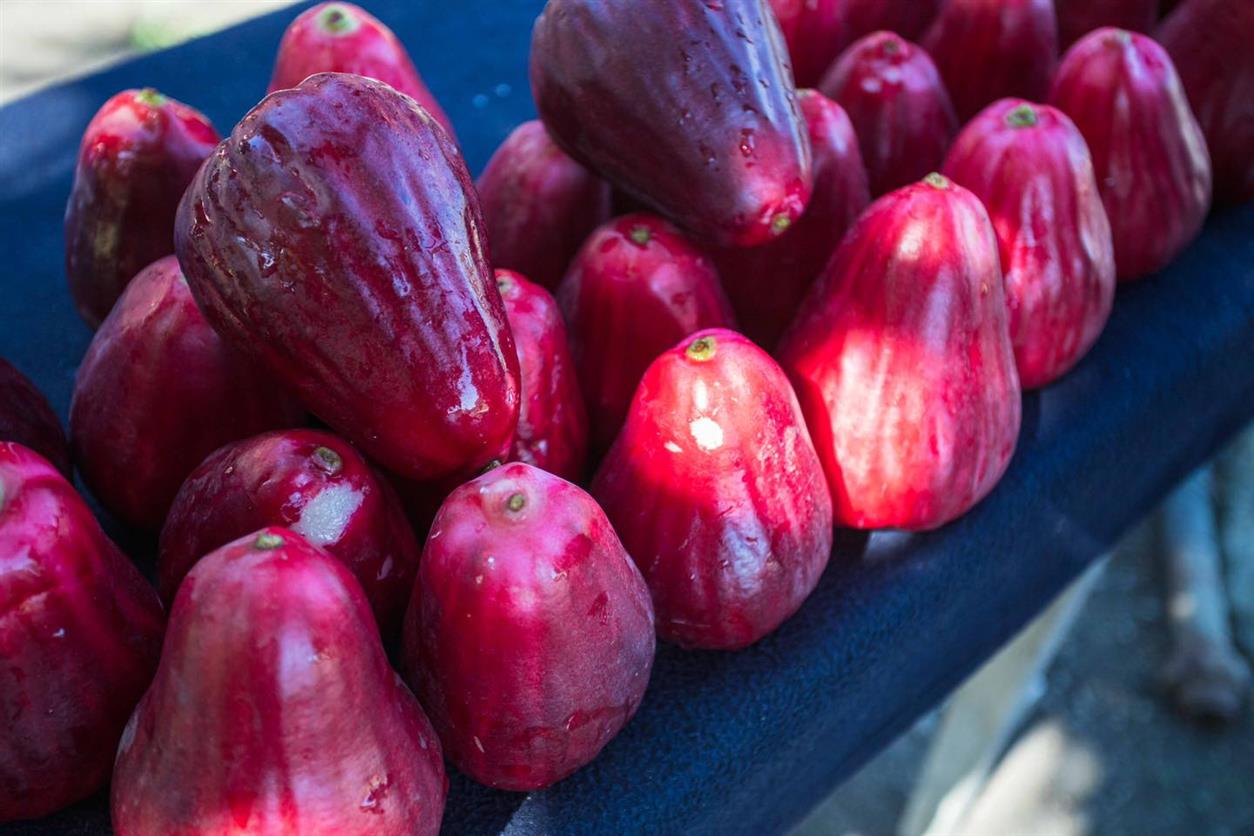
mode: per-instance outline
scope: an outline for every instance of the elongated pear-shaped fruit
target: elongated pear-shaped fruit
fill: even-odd
[[[68,441],[59,419],[45,397],[30,380],[4,358],[0,358],[0,441],[15,441],[45,457],[67,478],[72,477]]]
[[[112,789],[112,823],[118,836],[158,834],[335,834],[373,836],[438,833],[447,789],[439,742],[416,699],[388,664],[369,606],[357,582],[341,563],[288,529],[270,526],[228,544],[202,559],[184,580],[171,611],[169,627],[155,680],[132,716],[119,746]]]
[[[312,412],[385,467],[412,479],[433,479],[485,464],[507,445],[516,425],[519,399],[517,355],[487,257],[483,225],[470,177],[459,151],[426,112],[385,84],[353,75],[320,74],[271,95],[247,114],[201,169],[180,206],[175,245],[192,290],[208,321],[233,345],[247,353],[301,399]]]
[[[962,130],[948,155],[943,173],[978,196],[988,211],[998,238],[1010,317],[1010,333],[1023,389],[1041,387],[1063,375],[1087,352],[1102,331],[1114,302],[1115,266],[1110,226],[1098,190],[1087,146],[1072,121],[1058,109],[1007,98],[988,107]]]
[[[829,482],[837,524],[857,528],[933,529],[957,518],[985,497],[1005,471],[1015,447],[1021,418],[1020,387],[1011,344],[996,235],[978,197],[936,173],[918,183],[893,192],[872,204],[847,235],[781,343],[778,356],[793,383]]]
[[[647,586],[596,502],[579,487],[524,463],[508,463],[455,490],[441,507],[424,551],[414,596],[406,616],[403,651],[406,674],[422,699],[450,759],[472,778],[499,789],[528,790],[549,786],[592,760],[636,712],[648,682],[655,651],[654,619]]]
[[[566,152],[620,188],[705,241],[720,245],[753,246],[782,234],[803,213],[811,191],[810,151],[789,68],[786,45],[766,0],[672,0],[642,4],[637,0],[549,0],[533,29],[530,76],[538,112],[555,140]]]
[[[832,508],[824,474],[790,383],[776,362],[742,335],[723,329],[701,330],[655,360],[640,383],[624,427],[598,471],[591,488],[650,586],[660,636],[685,646],[715,649],[739,649],[767,635],[797,610],[812,591],[828,561],[832,544]]]
[[[128,716],[150,683],[160,649],[164,618],[156,593],[104,533],[82,499],[49,462],[15,442],[0,442],[0,719],[0,822],[45,816],[94,792],[106,782],[113,765],[114,753]]]

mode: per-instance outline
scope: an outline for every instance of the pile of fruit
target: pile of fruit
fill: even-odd
[[[551,0],[534,26],[530,74],[540,120],[517,127],[473,183],[451,126],[393,33],[362,9],[339,2],[300,14],[282,39],[269,94],[222,141],[203,115],[150,89],[118,93],[87,126],[64,224],[70,294],[96,334],[76,376],[68,441],[42,396],[8,364],[0,372],[0,821],[46,815],[112,782],[112,822],[117,833],[437,833],[448,788],[444,759],[483,784],[516,791],[547,787],[588,763],[627,723],[645,698],[657,637],[687,647],[736,651],[772,632],[806,601],[831,557],[834,528],[931,530],[962,516],[993,489],[1014,455],[1023,393],[1064,376],[1098,340],[1122,282],[1161,270],[1196,237],[1213,200],[1254,198],[1254,2],[1185,0],[1159,25],[1154,0]],[[72,469],[114,517],[159,539],[155,590],[105,534],[71,484]]]

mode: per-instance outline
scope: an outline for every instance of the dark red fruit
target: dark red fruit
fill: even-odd
[[[410,478],[432,479],[482,465],[508,445],[516,424],[519,402],[517,357],[502,304],[488,264],[482,220],[464,160],[446,133],[408,99],[382,83],[351,75],[319,73],[294,88],[272,94],[250,112],[204,166],[181,205],[176,230],[177,252],[202,311],[219,332],[301,397],[312,412],[383,465]]]
[[[1254,4],[1246,0],[1187,0],[1163,23],[1156,36],[1174,62],[1194,113],[1205,136],[1213,167],[1216,201],[1232,203],[1254,200],[1254,48]]]
[[[1062,49],[1066,49],[1082,36],[1095,29],[1108,26],[1149,33],[1154,27],[1158,13],[1158,0],[1054,0],[1058,26],[1059,44]]]
[[[1048,95],[1050,79],[1058,57],[1058,36],[1053,0],[947,0],[922,42],[933,58],[960,119],[965,122],[987,105],[1001,98],[1011,96],[1040,101]]]
[[[635,0],[549,0],[532,33],[531,82],[538,111],[556,142],[571,156],[699,237],[715,244],[749,246],[768,241],[785,231],[804,211],[811,189],[810,153],[788,66],[787,51],[777,23],[764,0],[674,0],[642,6]]]
[[[844,0],[844,42],[841,47],[874,32],[883,30],[893,32],[905,39],[915,41],[921,37],[935,17],[942,4],[942,0]]]
[[[476,183],[494,267],[519,271],[547,289],[556,288],[575,253],[591,231],[610,218],[610,186],[569,157],[554,144],[540,121],[529,121],[516,128],[494,154]]]
[[[220,448],[193,471],[178,492],[161,533],[158,567],[159,586],[163,599],[171,602],[184,576],[201,557],[220,546],[267,525],[288,527],[345,564],[359,580],[385,637],[396,635],[416,574],[420,550],[394,489],[348,443],[326,432],[298,429],[264,434]]]
[[[159,654],[164,618],[156,593],[104,533],[81,498],[49,462],[15,442],[0,442],[0,717],[5,721],[0,739],[0,822],[45,816],[94,792],[107,781],[127,717],[149,684]]]
[[[559,290],[558,301],[568,325],[572,351],[591,424],[593,447],[606,450],[621,426],[639,380],[652,360],[687,335],[707,327],[733,327],[734,317],[711,260],[670,224],[648,214],[633,214],[615,220],[593,233],[577,256]]]
[[[1211,202],[1211,168],[1205,141],[1168,53],[1148,36],[1106,27],[1086,35],[1065,54],[1054,80],[1050,102],[1071,117],[1087,141],[1102,197],[1112,229],[1116,264],[1119,280],[1134,280],[1164,268],[1197,236]]]
[[[832,507],[823,471],[792,389],[783,371],[767,354],[736,332],[715,328],[700,332],[654,360],[640,383],[624,428],[598,471],[591,488],[650,586],[660,636],[685,646],[738,650],[769,634],[797,610],[812,591],[828,561],[832,545]]]
[[[0,441],[15,441],[45,457],[68,479],[72,474],[68,443],[59,419],[46,399],[33,383],[11,364],[0,357]]]
[[[817,277],[847,229],[869,202],[867,177],[852,124],[841,107],[816,91],[802,90],[797,93],[807,122],[813,152],[814,192],[805,214],[792,229],[770,244],[748,249],[724,249],[713,252],[718,273],[744,333],[760,346],[772,348],[791,319],[813,280]]]
[[[344,565],[288,529],[271,526],[230,543],[202,559],[185,579],[174,603],[161,660],[154,682],[131,718],[118,750],[111,802],[113,827],[118,836],[161,834],[438,834],[447,788],[439,744],[421,707],[388,663],[365,596]]]
[[[566,328],[555,300],[547,291],[517,273],[498,269],[496,275],[518,351],[521,371],[522,403],[510,457],[548,471],[571,481],[581,481],[587,464],[588,420],[567,338]]]
[[[1020,424],[1020,388],[1010,341],[996,235],[978,197],[935,173],[920,182],[878,199],[851,229],[781,344],[778,355],[793,382],[830,486],[837,524],[857,528],[933,529],[965,513],[989,492],[1005,471],[1014,449]]]
[[[1088,351],[1103,329],[1114,301],[1115,267],[1110,225],[1099,195],[1087,146],[1071,119],[1055,108],[1010,98],[991,105],[966,126],[955,141],[946,160],[944,173],[982,199],[998,237],[1010,319],[1010,333],[1022,388],[1041,387],[1062,376]]]
[[[94,115],[82,138],[73,185],[65,215],[66,269],[71,295],[81,316],[93,329],[103,321],[129,281],[146,265],[173,252],[173,226],[178,203],[201,164],[220,139],[205,115],[152,89],[123,91],[112,98]]]
[[[511,463],[455,490],[438,513],[422,559],[414,597],[406,617],[403,654],[407,676],[428,710],[450,760],[475,780],[505,790],[530,790],[550,785],[591,761],[636,712],[647,686],[655,649],[654,620],[647,586],[596,502],[577,486],[524,463]]]
[[[867,170],[872,197],[913,182],[940,166],[958,125],[950,99],[931,58],[924,50],[892,33],[881,30],[856,41],[838,59],[820,85],[820,91],[840,104],[846,111],[859,138],[862,159]]]
[[[288,26],[281,40],[268,92],[297,87],[308,76],[323,72],[350,73],[381,81],[414,99],[454,137],[453,125],[420,76],[404,46],[390,29],[359,6],[343,2],[329,2],[307,9]]]
[[[842,0],[770,0],[770,5],[777,19],[790,55],[795,84],[798,88],[813,86],[817,84],[846,41],[844,37],[846,12]]]

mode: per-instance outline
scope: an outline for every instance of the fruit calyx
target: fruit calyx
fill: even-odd
[[[773,235],[778,237],[788,230],[792,224],[793,220],[789,215],[782,213],[775,216],[771,223],[771,230]]]
[[[317,447],[313,454],[313,458],[318,466],[330,475],[335,475],[342,469],[343,463],[342,457],[337,453],[329,448],[324,446]]]
[[[1035,127],[1038,122],[1037,112],[1033,105],[1025,103],[1016,107],[1007,113],[1005,117],[1005,121],[1010,127],[1019,128]]]
[[[254,543],[254,548],[258,550],[273,550],[283,545],[285,541],[282,537],[269,531],[265,531],[258,535]]]
[[[154,88],[148,87],[142,89],[139,93],[135,95],[135,101],[148,107],[156,109],[164,106],[167,101],[167,97]]]
[[[717,348],[717,341],[715,337],[707,335],[698,338],[692,341],[687,347],[685,351],[686,355],[694,361],[703,362],[710,360],[716,354]]]
[[[506,507],[509,512],[517,513],[523,510],[526,505],[526,496],[521,492],[514,492],[506,499]]]
[[[328,5],[319,16],[318,25],[327,33],[336,36],[344,36],[357,30],[360,26],[360,21],[357,16],[353,14],[351,10],[338,4]]]
[[[646,246],[651,241],[651,230],[646,226],[640,225],[632,228],[629,234],[629,236],[634,243],[642,247]]]
[[[923,178],[923,182],[932,187],[939,190],[945,190],[951,187],[951,181],[946,177],[938,172],[931,172]]]

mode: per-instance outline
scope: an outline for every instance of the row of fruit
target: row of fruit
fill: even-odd
[[[443,756],[476,780],[513,791],[546,787],[592,760],[644,699],[658,636],[686,647],[737,650],[776,630],[811,594],[832,553],[833,526],[930,530],[961,516],[991,491],[1009,464],[1019,433],[1022,389],[1047,385],[1073,368],[1100,336],[1121,281],[1159,271],[1195,237],[1211,204],[1212,164],[1223,200],[1253,197],[1254,5],[1237,0],[1184,0],[1153,38],[1100,23],[1154,21],[1154,3],[1033,1],[550,0],[533,31],[531,81],[541,118],[513,131],[473,184],[450,125],[393,33],[357,6],[329,2],[301,14],[283,36],[269,94],[222,141],[201,113],[150,90],[121,92],[102,107],[84,134],[65,224],[69,291],[95,335],[75,381],[68,442],[42,396],[8,364],[0,364],[0,704],[13,732],[0,741],[0,821],[45,815],[112,781],[113,825],[119,834],[239,832],[436,833],[447,790]],[[71,467],[116,518],[159,537],[155,592],[103,532],[69,482]]]

